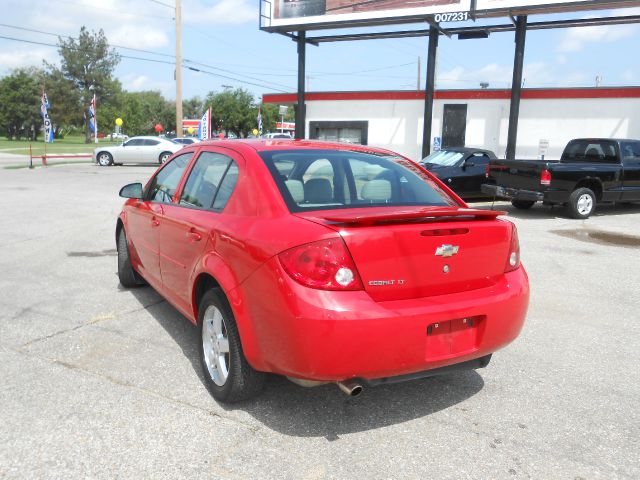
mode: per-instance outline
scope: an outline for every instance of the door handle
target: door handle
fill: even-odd
[[[152,217],[151,224],[152,227],[157,227],[161,224],[160,223],[156,216]]]
[[[203,236],[192,228],[186,234],[187,238],[191,240],[196,242],[201,240]]]

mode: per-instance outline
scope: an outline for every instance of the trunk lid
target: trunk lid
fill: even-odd
[[[503,275],[511,241],[511,228],[508,222],[495,220],[505,212],[479,210],[450,207],[419,207],[402,209],[380,208],[308,212],[300,215],[308,220],[320,223],[340,233],[352,256],[366,290],[376,302],[436,296],[491,286]]]

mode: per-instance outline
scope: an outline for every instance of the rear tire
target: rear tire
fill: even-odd
[[[144,283],[139,276],[134,270],[131,263],[126,235],[123,228],[118,235],[117,243],[118,265],[118,275],[121,285],[126,288],[134,288],[144,284]]]
[[[579,188],[571,193],[567,206],[567,212],[571,218],[580,219],[587,219],[595,211],[596,205],[596,198],[594,192],[588,188]]]
[[[515,199],[511,201],[511,202],[514,207],[518,209],[525,210],[532,208],[533,206],[536,202],[535,201],[521,200],[517,200]]]
[[[99,152],[97,156],[97,161],[100,166],[109,166],[113,165],[113,158],[111,154],[107,152]]]
[[[164,164],[172,154],[171,152],[162,152],[159,156],[158,160],[160,164]]]
[[[262,390],[266,375],[253,369],[248,363],[244,355],[235,319],[226,299],[218,288],[207,292],[203,297],[199,305],[198,324],[200,333],[199,342],[200,359],[207,388],[215,399],[221,402],[232,403],[248,399],[255,396]]]

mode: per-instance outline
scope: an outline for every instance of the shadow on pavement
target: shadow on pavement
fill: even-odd
[[[361,432],[398,424],[426,416],[451,407],[473,396],[483,388],[485,382],[476,371],[465,371],[456,373],[397,384],[366,389],[358,397],[347,397],[334,385],[330,384],[312,388],[305,388],[295,385],[283,377],[271,374],[261,395],[253,400],[231,405],[219,404],[226,411],[244,411],[268,428],[283,434],[298,437],[324,437],[330,440],[337,440],[341,434]],[[202,388],[206,389],[198,355],[198,330],[149,286],[141,289],[132,290],[133,294],[162,327],[170,334],[192,365],[202,384]]]

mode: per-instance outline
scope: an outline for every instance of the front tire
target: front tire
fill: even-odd
[[[198,323],[200,334],[199,346],[200,358],[207,388],[215,399],[222,402],[231,403],[245,400],[257,395],[262,390],[266,374],[253,369],[248,363],[244,355],[236,323],[232,312],[226,300],[219,289],[214,289],[207,292],[202,298],[199,308]]]
[[[595,211],[596,205],[596,197],[593,191],[588,188],[579,188],[571,193],[567,206],[568,213],[571,218],[580,219],[587,219]]]
[[[111,154],[107,152],[99,152],[97,156],[97,160],[99,165],[102,166],[109,166],[113,165],[113,158]]]
[[[532,208],[533,206],[536,202],[535,201],[521,200],[517,200],[515,199],[511,201],[511,202],[514,207],[521,210],[526,210]]]
[[[172,154],[171,152],[162,152],[159,157],[158,160],[160,164],[164,164]]]
[[[134,288],[144,284],[140,280],[140,278],[133,268],[131,262],[126,235],[123,228],[118,235],[117,244],[118,268],[118,275],[121,285],[126,288]]]

